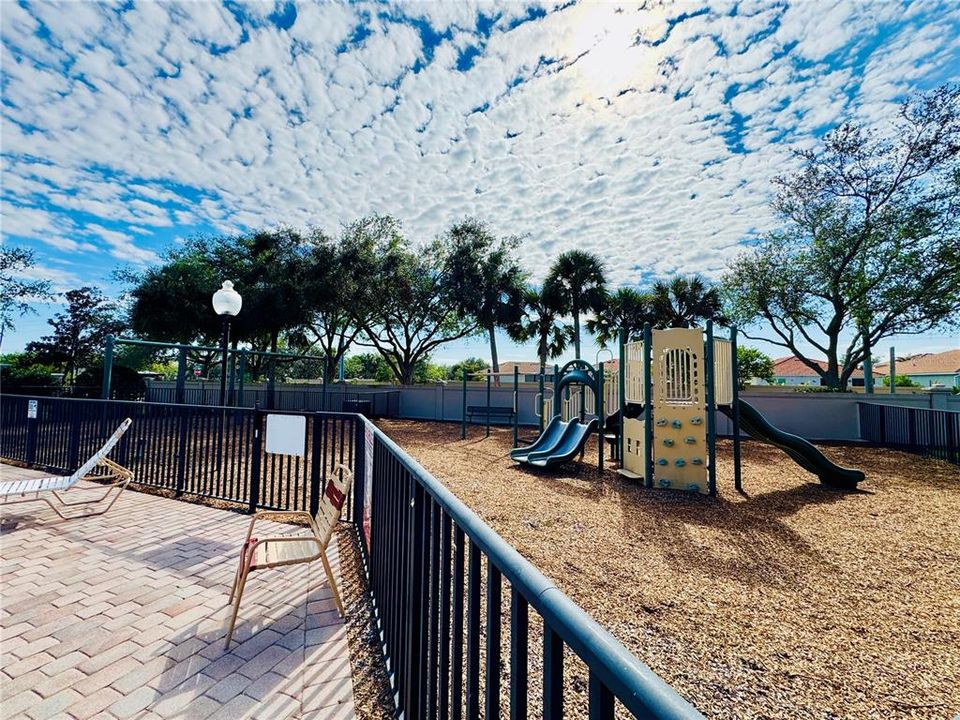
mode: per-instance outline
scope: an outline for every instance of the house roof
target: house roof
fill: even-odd
[[[773,373],[775,377],[802,377],[819,378],[820,376],[811,368],[794,355],[780,358],[774,360],[774,371]],[[861,378],[865,376],[861,368],[856,368],[850,377],[853,378]],[[827,362],[819,360],[814,360],[823,370],[827,370]],[[876,376],[882,376],[886,374],[885,372],[879,372],[875,365],[873,373]]]
[[[909,358],[897,359],[896,366],[897,375],[932,374],[955,374],[960,373],[960,348],[937,353],[922,353]],[[889,362],[877,363],[877,368],[883,368],[885,374]]]

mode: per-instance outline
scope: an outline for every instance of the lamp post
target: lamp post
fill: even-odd
[[[215,311],[223,320],[223,329],[221,347],[220,405],[224,406],[226,402],[226,384],[228,368],[228,351],[230,327],[230,320],[238,314],[242,307],[242,298],[239,293],[234,290],[232,281],[227,280],[222,283],[222,287],[215,292],[212,297],[212,304]]]

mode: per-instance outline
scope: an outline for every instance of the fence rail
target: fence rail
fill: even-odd
[[[701,718],[700,714],[636,658],[379,429],[367,423],[366,434],[372,445],[371,461],[359,483],[355,522],[363,530],[361,542],[398,709],[404,718],[458,718],[542,717],[547,720],[586,715],[593,720],[612,720],[618,702],[635,717],[654,719]],[[571,663],[565,668],[565,646],[587,669],[587,700],[584,708],[564,707],[569,692]],[[542,669],[541,675],[530,679],[530,665]]]
[[[858,402],[858,408],[861,438],[875,444],[945,460],[950,463],[960,465],[960,412],[862,402]]]
[[[64,473],[72,471],[101,444],[125,416],[135,420],[114,451],[114,459],[135,471],[137,483],[239,503],[251,511],[258,508],[316,511],[324,478],[342,462],[355,471],[356,483],[345,514],[355,522],[400,718],[475,720],[508,716],[513,719],[587,716],[592,720],[612,720],[618,704],[636,717],[657,720],[702,718],[695,710],[373,424],[356,414],[306,413],[306,454],[302,459],[265,453],[262,440],[266,412],[258,410],[135,402],[1,396],[0,401],[0,456]],[[586,697],[582,705],[574,685],[579,673],[585,677]]]
[[[42,467],[48,471],[69,474],[98,449],[124,418],[131,417],[134,422],[114,451],[113,458],[133,471],[139,484],[196,496],[241,504],[248,509],[309,510],[315,508],[327,476],[341,462],[354,469],[359,421],[357,415],[337,413],[306,413],[305,455],[301,458],[266,453],[261,443],[266,413],[256,409],[177,405],[128,401],[112,401],[2,395],[0,399],[0,457]]]
[[[235,390],[231,396],[231,405],[243,408],[259,407],[279,410],[317,412],[343,412],[355,402],[366,403],[371,417],[398,417],[400,404],[400,394],[399,390],[348,391],[340,387],[335,389],[311,388],[286,388],[279,386],[272,391],[265,388],[245,388],[241,391]],[[193,405],[218,406],[220,401],[219,387],[200,387],[188,386],[182,389],[182,404]],[[145,400],[151,402],[177,404],[178,391],[176,387],[148,384],[145,393]]]

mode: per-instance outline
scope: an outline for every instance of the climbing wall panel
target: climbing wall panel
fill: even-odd
[[[654,486],[709,494],[707,464],[705,382],[703,333],[700,329],[677,329],[653,331],[652,355],[654,379],[652,397],[652,407],[654,420],[653,437]]]

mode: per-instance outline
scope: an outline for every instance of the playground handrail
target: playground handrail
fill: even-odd
[[[450,706],[457,707],[462,696],[463,661],[466,657],[466,717],[480,716],[480,641],[486,639],[485,701],[489,717],[499,715],[501,628],[508,621],[501,617],[502,579],[510,583],[509,693],[512,717],[527,717],[528,609],[541,615],[544,626],[543,718],[563,717],[563,645],[567,646],[586,664],[589,674],[589,717],[613,718],[616,698],[636,717],[658,720],[702,718],[701,714],[597,623],[479,517],[378,428],[368,423],[366,432],[374,436],[373,465],[368,474],[372,532],[370,548],[364,548],[385,653],[388,659],[400,716],[408,719],[446,714]],[[481,583],[486,585],[486,632],[480,629]],[[466,599],[463,592],[464,565],[468,571]],[[467,622],[466,647],[461,636],[464,618]],[[481,557],[486,556],[486,573],[481,573]]]

